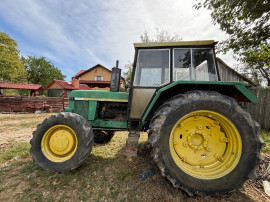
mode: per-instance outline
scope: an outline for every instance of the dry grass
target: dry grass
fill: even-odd
[[[256,181],[249,181],[244,185],[244,189],[236,191],[226,195],[220,195],[212,197],[206,197],[200,196],[190,197],[180,190],[175,188],[165,179],[161,175],[156,165],[152,162],[146,142],[147,138],[147,134],[142,134],[140,141],[140,152],[138,157],[131,160],[127,158],[123,155],[123,149],[127,136],[127,132],[118,132],[109,144],[103,145],[94,145],[92,152],[82,166],[75,170],[62,174],[45,171],[35,165],[30,156],[28,143],[17,143],[12,140],[9,141],[9,146],[4,149],[0,150],[0,201],[102,201],[253,201],[263,201],[270,200],[263,192],[260,183],[260,179]],[[13,114],[14,118],[9,117],[6,119],[1,115],[0,121],[5,123],[5,130],[10,127],[13,131],[14,126],[8,122],[13,123],[18,120],[22,121],[22,129],[15,130],[23,137],[28,137],[30,134],[24,134],[24,123],[27,123],[33,131],[37,121],[49,115],[29,115],[22,117]],[[149,169],[156,169],[156,174],[144,180],[140,180],[140,173]],[[266,163],[257,170],[260,172],[266,167]],[[17,129],[21,124],[16,124]],[[266,159],[269,154],[265,153]]]

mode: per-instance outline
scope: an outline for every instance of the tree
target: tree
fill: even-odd
[[[125,83],[126,85],[130,85],[131,83],[131,78],[132,74],[133,62],[132,64],[129,60],[128,62],[129,63],[125,65],[125,69],[127,69],[127,71],[122,73],[124,74],[123,75],[125,79]]]
[[[19,51],[17,47],[17,42],[13,39],[6,33],[0,31],[0,80],[16,82],[20,82],[25,81],[26,72],[24,68],[19,56]]]
[[[168,31],[164,30],[160,30],[157,28],[155,28],[156,34],[155,32],[155,37],[151,38],[151,36],[150,38],[147,31],[145,31],[143,35],[140,36],[141,42],[145,43],[154,42],[169,42],[178,41],[182,41],[182,37],[181,37],[176,33],[173,34],[175,35],[171,35]]]
[[[251,68],[251,65],[247,64],[236,64],[235,66],[234,64],[234,69],[245,77],[250,79],[256,86],[261,86],[259,85],[264,84],[264,80],[260,75],[260,74],[257,69],[253,68]]]
[[[252,72],[258,74],[266,80],[269,87],[270,85],[270,73],[269,69],[270,65],[270,44],[269,46],[270,38],[270,2],[263,0],[236,0],[232,1],[210,0],[197,0],[199,1],[195,6],[196,10],[204,7],[211,11],[212,20],[214,24],[219,24],[221,30],[228,34],[229,38],[221,42],[218,47],[218,51],[225,53],[230,50],[232,50],[236,59],[245,63],[253,69]]]
[[[158,42],[169,42],[178,41],[182,41],[182,37],[181,37],[176,33],[173,34],[175,35],[171,35],[168,31],[164,30],[159,30],[157,27],[155,30],[155,36],[151,38],[151,36],[150,38],[147,31],[146,31],[140,36],[141,42],[145,43]],[[129,60],[129,63],[125,65],[125,69],[127,69],[127,71],[123,73],[124,75],[125,81],[127,85],[130,85],[131,79],[132,70],[133,66],[133,62],[132,64]]]
[[[62,74],[62,72],[49,61],[47,61],[45,57],[36,58],[35,56],[30,56],[27,58],[22,57],[22,59],[25,69],[27,72],[27,79],[28,83],[37,84],[39,84],[45,87],[49,85],[53,80],[54,79],[60,80],[64,80],[66,76]]]

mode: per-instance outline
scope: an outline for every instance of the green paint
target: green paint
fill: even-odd
[[[114,100],[118,102],[128,102],[128,98],[129,94],[128,93],[120,92],[115,92],[96,90],[74,90],[76,91],[72,91],[69,95],[69,97],[80,98],[87,100],[105,101],[114,101]],[[90,99],[87,99],[88,98]]]
[[[93,128],[93,129],[104,130],[114,130],[121,131],[128,130],[128,126],[126,120],[125,122],[113,121],[96,120],[98,111],[97,110],[97,105],[99,101],[112,102],[128,102],[128,93],[116,92],[105,91],[93,90],[89,91],[83,90],[78,90],[76,91],[72,91],[69,96],[74,98],[74,100],[70,100],[69,103],[69,108],[65,108],[65,112],[72,112],[80,115],[87,119],[89,123]]]
[[[128,131],[128,129],[126,128],[95,128],[97,127],[93,128],[93,130],[100,130],[113,131]]]
[[[64,112],[73,112],[73,108],[64,108]]]
[[[117,129],[128,130],[127,123],[128,122],[112,121],[96,120],[92,121],[89,121],[89,124],[94,128],[103,128],[105,130],[107,128],[113,129]]]
[[[175,82],[170,84],[158,90],[155,96],[147,110],[143,117],[141,121],[143,126],[145,121],[145,120],[154,105],[158,99],[161,93],[173,87],[174,86],[181,84],[195,84],[220,85],[234,86],[248,99],[252,102],[256,103],[259,102],[258,98],[251,93],[244,85],[244,82],[233,82],[215,81],[177,81]]]
[[[69,101],[69,108],[74,109],[74,101]]]
[[[89,115],[89,102],[87,101],[75,101],[74,109],[73,112],[80,115],[81,116],[87,120]]]
[[[70,100],[69,101],[69,107],[68,108],[64,108],[64,111],[67,112],[73,112],[74,106],[74,101]]]
[[[95,120],[97,113],[97,101],[89,101],[89,107],[88,120]]]
[[[254,95],[251,91],[250,91],[243,85],[235,85],[236,88],[244,95],[252,102],[254,103],[258,103],[259,101],[259,99],[255,96]]]
[[[184,46],[197,46],[210,45],[214,45],[215,43],[215,41],[213,40],[205,40],[203,41],[188,41],[170,42],[159,42],[141,43],[134,43],[134,47],[138,48],[149,47],[167,47]]]

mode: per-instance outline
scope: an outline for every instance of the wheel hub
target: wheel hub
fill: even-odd
[[[77,146],[77,138],[75,133],[70,127],[63,125],[56,125],[47,130],[42,139],[41,145],[42,147],[42,151],[45,156],[52,161],[57,162],[62,162],[72,157],[76,150]]]
[[[207,140],[206,136],[203,131],[194,129],[195,130],[190,130],[192,131],[188,134],[187,139],[188,144],[192,149],[196,150],[200,150],[204,148],[205,147],[207,147]]]
[[[51,150],[55,153],[60,154],[64,154],[69,152],[71,148],[68,146],[72,144],[69,143],[72,142],[72,138],[68,132],[64,130],[58,130],[58,131],[54,133],[50,139],[50,142],[49,142]]]
[[[235,126],[225,117],[217,113],[211,111],[201,110],[189,114],[180,119],[175,125],[171,133],[170,140],[170,149],[173,157],[177,165],[183,170],[196,177],[210,179],[219,177],[232,170],[236,166],[241,154],[241,138]]]

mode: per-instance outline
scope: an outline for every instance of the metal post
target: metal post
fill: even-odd
[[[137,155],[138,147],[138,143],[140,136],[140,132],[138,131],[134,131],[130,130],[128,136],[126,143],[126,153],[125,155],[129,157],[136,157]]]

